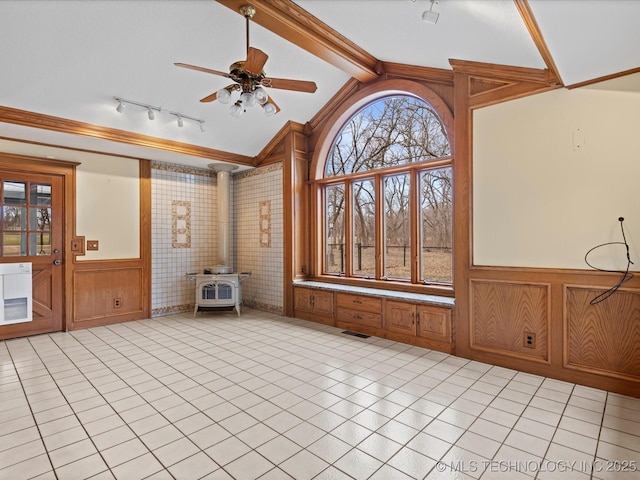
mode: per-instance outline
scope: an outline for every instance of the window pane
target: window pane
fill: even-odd
[[[31,205],[51,205],[51,186],[48,184],[44,184],[30,183],[30,201]]]
[[[29,228],[30,230],[45,231],[51,231],[51,208],[30,208],[30,223]]]
[[[409,210],[410,183],[408,173],[384,177],[384,213],[385,235],[384,258],[384,277],[409,279],[411,275],[411,252]]]
[[[26,204],[26,184],[23,182],[3,181],[3,204]]]
[[[353,271],[353,275],[375,277],[375,185],[372,179],[352,182],[353,200]]]
[[[26,233],[3,233],[2,253],[3,256],[26,256],[27,252],[26,237]]]
[[[345,188],[343,184],[327,186],[325,190],[325,230],[326,234],[325,243],[325,263],[324,265],[325,273],[344,273],[345,257],[344,258],[345,242],[345,219],[344,215],[345,203]]]
[[[29,247],[29,251],[30,255],[51,255],[51,237],[50,233],[46,232],[41,232],[39,233],[30,233],[29,236],[30,242]]]
[[[22,207],[5,206],[3,209],[2,228],[5,230],[26,230],[26,208]]]
[[[452,276],[452,171],[451,167],[424,171],[420,173],[421,205],[421,246],[422,282],[452,282]]]
[[[334,141],[325,166],[325,177],[348,174],[450,156],[450,146],[444,125],[433,107],[424,101],[408,95],[396,95],[383,98],[364,107],[349,119]]]

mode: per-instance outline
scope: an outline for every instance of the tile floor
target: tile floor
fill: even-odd
[[[63,333],[0,342],[0,479],[238,479],[364,479],[387,480],[418,479],[640,479],[640,400],[492,366],[373,337],[366,339],[349,336],[334,328],[246,309],[240,319],[233,313],[186,314]]]

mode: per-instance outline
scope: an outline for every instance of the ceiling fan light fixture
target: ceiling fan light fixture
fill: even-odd
[[[240,102],[244,105],[248,107],[253,107],[256,103],[256,99],[253,93],[249,92],[245,92],[241,94],[240,98]]]
[[[255,101],[261,105],[264,105],[268,100],[268,95],[264,89],[260,87],[257,87],[254,92]]]
[[[275,105],[271,103],[267,103],[265,104],[264,105],[264,112],[267,117],[274,115],[276,112],[277,111]]]
[[[230,107],[230,111],[231,115],[237,118],[239,118],[243,115],[244,111],[243,105],[239,101]]]
[[[231,93],[227,88],[223,88],[217,92],[217,98],[219,102],[223,104],[227,104],[230,103],[231,99]]]

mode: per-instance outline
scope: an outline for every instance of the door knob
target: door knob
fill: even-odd
[[[57,260],[54,260],[53,264],[57,266],[62,264],[62,261],[59,259],[55,259]]]

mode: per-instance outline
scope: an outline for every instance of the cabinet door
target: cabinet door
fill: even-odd
[[[306,288],[296,287],[294,300],[295,304],[295,309],[299,311],[312,312],[313,310],[313,290]]]
[[[333,292],[321,291],[318,290],[313,293],[313,306],[314,312],[320,315],[329,316],[333,316]]]
[[[451,310],[446,308],[427,306],[417,306],[418,328],[418,336],[429,338],[447,342],[451,342]]]
[[[386,303],[386,326],[387,330],[395,332],[408,334],[412,335],[416,335],[416,325],[415,319],[416,309],[415,305],[402,302],[388,301]]]

